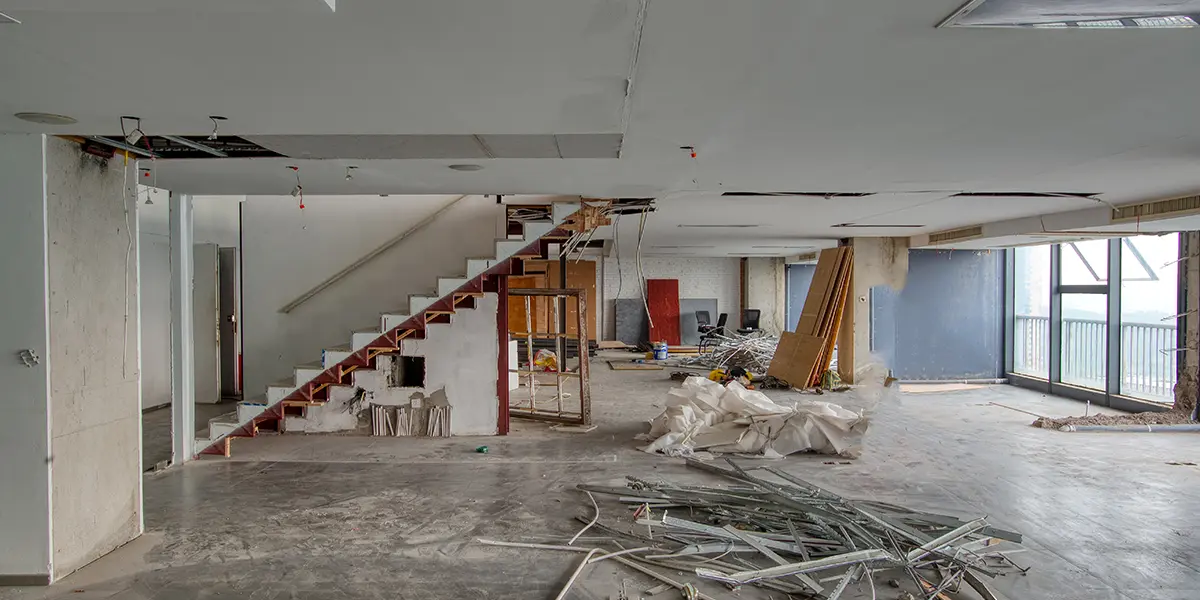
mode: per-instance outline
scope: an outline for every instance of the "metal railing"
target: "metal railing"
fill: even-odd
[[[1158,401],[1172,402],[1176,376],[1176,326],[1167,324],[1126,323],[1121,325],[1121,394]],[[1062,319],[1061,381],[1098,389],[1105,389],[1106,373],[1106,328],[1104,320]],[[1050,324],[1048,317],[1016,315],[1014,337],[1014,372],[1043,377],[1048,377]]]

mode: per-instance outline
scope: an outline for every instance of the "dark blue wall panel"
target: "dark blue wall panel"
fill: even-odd
[[[997,378],[1003,376],[1003,333],[1004,251],[932,250],[912,250],[909,254],[909,271],[905,288],[898,293],[885,286],[872,288],[872,351],[885,361],[900,380],[944,380]]]

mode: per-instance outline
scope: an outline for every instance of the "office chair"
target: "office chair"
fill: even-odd
[[[712,325],[707,323],[709,317],[707,311],[697,311],[698,322],[702,313],[705,324],[700,325],[699,330],[702,335],[698,349],[702,352],[705,347],[718,341],[718,338],[724,337],[725,333],[725,328],[728,317],[728,313],[721,313],[716,324]]]
[[[746,335],[761,333],[763,331],[759,328],[761,313],[760,309],[744,309],[742,315],[742,327],[737,330],[739,334]]]

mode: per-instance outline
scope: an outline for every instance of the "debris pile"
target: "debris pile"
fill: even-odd
[[[640,437],[650,443],[641,449],[648,453],[660,452],[674,456],[690,456],[697,450],[719,453],[752,453],[772,457],[780,457],[797,452],[810,451],[856,457],[870,420],[863,412],[855,412],[833,403],[800,399],[793,405],[778,405],[763,393],[747,389],[735,381],[725,385],[700,377],[688,377],[681,386],[668,392],[667,408],[651,422],[650,431]]]
[[[740,367],[753,374],[765,374],[777,349],[779,338],[770,336],[730,334],[732,335],[715,335],[716,344],[706,344],[705,348],[710,351],[679,360],[679,365],[696,366],[709,368]]]
[[[1173,411],[1147,412],[1117,415],[1105,415],[1099,414],[1087,416],[1054,418],[1043,416],[1038,418],[1031,424],[1035,427],[1067,431],[1077,427],[1092,426],[1152,425],[1181,425],[1195,423],[1189,414]]]
[[[983,517],[967,521],[950,516],[920,512],[891,504],[845,498],[777,469],[765,467],[772,481],[752,475],[730,460],[731,470],[689,459],[687,465],[736,481],[726,488],[653,482],[627,476],[627,487],[578,485],[589,497],[594,515],[577,518],[586,525],[565,546],[479,540],[483,544],[559,550],[586,553],[558,597],[562,598],[590,563],[611,559],[663,583],[643,592],[648,595],[675,588],[684,598],[734,597],[720,592],[722,586],[736,590],[742,586],[756,586],[768,594],[837,600],[851,584],[874,587],[875,572],[892,587],[901,588],[919,598],[943,598],[965,586],[973,589],[984,600],[998,598],[984,580],[1025,571],[1007,556],[1020,550],[1021,534],[992,528]],[[591,547],[573,545],[587,531],[607,536]],[[595,495],[610,496],[622,505],[608,504],[602,511]]]

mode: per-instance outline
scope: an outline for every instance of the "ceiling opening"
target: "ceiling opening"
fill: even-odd
[[[854,197],[865,197],[875,195],[875,192],[725,192],[721,196],[736,197],[817,197],[829,199],[833,198]]]
[[[1017,198],[1052,198],[1075,197],[1083,199],[1095,200],[1098,193],[1064,192],[1041,192],[1019,191],[1005,191],[1001,192],[963,192],[954,194],[950,197],[969,197],[992,198],[1006,197]]]

